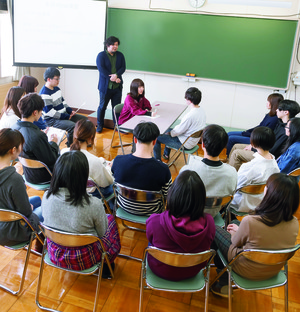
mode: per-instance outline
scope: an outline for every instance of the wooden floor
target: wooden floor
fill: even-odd
[[[50,307],[67,312],[87,312],[93,310],[94,291],[96,284],[96,276],[83,277],[75,274],[68,273],[46,266],[41,293],[41,303]],[[138,311],[139,293],[139,275],[141,266],[139,262],[117,258],[116,263],[115,276],[114,280],[102,280],[99,300],[98,311],[109,312],[122,311],[127,312]],[[204,291],[194,294],[177,294],[147,290],[144,297],[144,311],[151,312],[166,311],[171,312],[190,312],[203,311],[204,305]],[[31,254],[24,288],[20,296],[16,297],[0,289],[0,312],[40,311],[35,304],[35,295],[40,261],[40,257]],[[283,287],[270,290],[253,292],[240,290],[235,290],[233,300],[233,312],[241,311],[246,312],[261,311],[265,312],[274,311],[284,311]],[[23,266],[25,251],[15,252],[0,247],[0,282],[10,286],[18,284]],[[289,263],[289,311],[300,311],[300,253],[298,252]],[[122,249],[122,254],[130,254],[136,257],[142,257],[143,250],[147,245],[147,240],[144,233],[138,233],[124,229],[120,224],[120,230]],[[91,151],[98,156],[102,156],[109,160],[113,159],[116,155],[121,154],[121,150],[110,148],[112,131],[105,129],[103,133],[96,136],[95,146]],[[216,296],[210,293],[209,300],[209,311],[227,311],[227,300]],[[184,163],[182,156],[171,169],[173,180]],[[132,135],[122,135],[125,141],[131,142]],[[29,189],[29,195],[43,195],[30,189]],[[130,153],[131,147],[126,147],[126,153]],[[211,277],[215,276],[215,269],[213,268]],[[298,235],[297,243],[300,243],[300,236]]]

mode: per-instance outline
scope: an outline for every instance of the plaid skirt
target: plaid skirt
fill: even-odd
[[[76,247],[67,247],[56,244],[49,239],[47,239],[47,248],[49,257],[51,261],[56,265],[60,267],[75,270],[84,270],[89,268],[101,261],[102,251],[100,242],[98,241],[92,244],[86,245],[78,248]],[[117,226],[113,216],[108,214],[107,216],[108,220],[108,227],[104,236],[101,238],[105,249],[110,263],[112,263],[120,252],[121,246],[120,239]]]

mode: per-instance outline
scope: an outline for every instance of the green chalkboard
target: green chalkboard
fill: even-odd
[[[188,73],[195,73],[197,77],[273,87],[278,88],[287,88],[289,72],[297,27],[297,21],[291,20],[279,20],[221,16],[136,10],[108,8],[107,36],[116,35],[121,41],[120,50],[125,54],[127,69],[181,75]]]

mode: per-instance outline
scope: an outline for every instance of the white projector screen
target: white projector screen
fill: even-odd
[[[14,66],[59,66],[73,68],[96,68],[96,57],[99,52],[103,50],[103,43],[105,39],[107,1],[83,0],[13,0],[13,30]]]

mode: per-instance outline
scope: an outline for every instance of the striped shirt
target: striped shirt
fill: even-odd
[[[72,110],[67,104],[62,95],[61,91],[59,87],[54,87],[54,89],[52,90],[48,88],[44,85],[40,91],[40,93],[39,93],[44,101],[45,105],[43,109],[43,117],[46,121],[51,119],[52,118],[63,120],[68,120],[72,111]]]
[[[171,174],[167,165],[153,158],[141,158],[130,154],[128,155],[121,155],[116,157],[113,163],[112,170],[116,182],[128,187],[144,190],[155,191],[162,191],[165,198],[172,183]],[[128,212],[137,215],[150,215],[154,213],[160,213],[163,209],[163,205],[161,200],[157,200],[144,203],[139,203],[127,199],[119,195],[118,200],[118,205]]]

